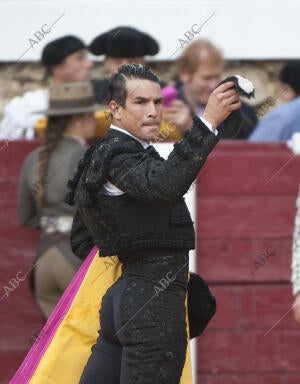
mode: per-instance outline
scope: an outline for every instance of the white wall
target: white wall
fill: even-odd
[[[195,184],[193,184],[184,197],[189,210],[191,215],[192,220],[193,220],[196,233],[197,233],[196,228],[196,191],[197,189]],[[197,337],[190,341],[191,360],[192,370],[193,383],[189,384],[196,384],[197,380]],[[167,159],[170,153],[173,149],[173,144],[169,143],[158,143],[154,144],[155,148],[163,158]],[[192,249],[189,253],[189,271],[196,272],[197,268],[196,257],[196,251]]]
[[[181,49],[179,39],[185,39],[188,43],[188,38],[183,35],[192,28],[196,31],[202,29],[194,36],[209,38],[221,48],[228,59],[273,59],[300,58],[298,39],[300,35],[300,0],[213,0],[209,1],[197,0],[97,0],[50,0],[46,1],[34,0],[20,0],[16,1],[0,0],[0,61],[17,61],[21,56],[24,61],[38,60],[42,49],[45,44],[55,38],[70,33],[78,35],[88,42],[98,34],[106,30],[119,25],[131,25],[148,32],[158,39],[161,45],[161,51],[154,59],[168,60],[176,58],[180,53]],[[50,31],[40,41],[33,35],[44,26],[44,31],[48,29],[57,20]],[[35,39],[37,43],[32,43],[30,47],[29,38]]]

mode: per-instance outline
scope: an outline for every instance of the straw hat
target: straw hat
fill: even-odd
[[[95,103],[92,84],[89,82],[81,82],[79,83],[67,83],[56,85],[50,85],[49,90],[49,108],[45,110],[41,111],[37,111],[34,113],[41,113],[49,116],[53,116],[68,115],[85,113],[94,111],[106,108],[102,105]]]

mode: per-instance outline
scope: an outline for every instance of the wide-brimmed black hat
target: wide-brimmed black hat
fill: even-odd
[[[91,53],[97,56],[102,55],[117,58],[138,57],[148,55],[153,55],[157,54],[159,50],[159,46],[156,40],[149,35],[134,28],[126,26],[120,26],[99,35],[91,42],[88,48]]]
[[[80,50],[87,48],[83,41],[78,38],[74,36],[69,35],[57,39],[52,41],[45,46],[42,53],[41,61],[43,65],[47,67],[51,67],[55,65],[61,64],[66,57]]]
[[[286,84],[290,85],[297,95],[300,95],[300,61],[292,61],[294,62],[287,63],[282,69],[279,76],[281,81],[282,82]]]
[[[101,109],[105,108],[103,105],[97,104],[95,102],[92,85],[90,82],[81,82],[77,83],[67,83],[56,85],[50,85],[49,90],[49,108],[45,110],[39,111],[35,111],[35,113],[43,114],[49,116],[59,116],[77,114],[92,112]]]

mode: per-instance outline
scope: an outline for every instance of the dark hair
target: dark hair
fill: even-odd
[[[108,86],[108,99],[109,101],[113,100],[120,104],[120,105],[124,107],[126,102],[127,95],[126,80],[133,79],[144,79],[152,81],[159,84],[160,80],[158,76],[148,67],[142,64],[125,64],[118,68],[118,72],[111,77]]]
[[[284,66],[281,70],[279,77],[281,82],[290,85],[297,95],[300,95],[300,61],[293,61],[284,65]]]
[[[63,134],[67,127],[69,122],[72,117],[71,115],[66,115],[62,116],[51,116],[49,117],[42,144],[39,150],[38,162],[37,173],[37,182],[39,186],[36,193],[36,199],[41,207],[45,202],[45,186],[43,180],[45,180],[47,173],[48,164],[51,154],[60,140]]]

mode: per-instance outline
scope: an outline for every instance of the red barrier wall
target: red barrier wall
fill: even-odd
[[[209,327],[198,341],[198,384],[293,384],[300,383],[300,326],[295,323],[291,308],[293,301],[291,292],[290,275],[292,236],[296,209],[295,205],[300,177],[300,156],[294,156],[284,143],[264,144],[221,142],[208,160],[198,178],[197,191],[197,266],[199,273],[205,277],[217,299],[217,313]]]
[[[208,282],[217,299],[217,314],[206,331],[198,340],[198,369],[197,384],[295,384],[300,382],[299,354],[300,336],[299,328],[293,319],[291,308],[293,299],[291,294],[290,277],[291,247],[295,212],[295,204],[300,176],[300,156],[294,156],[283,143],[275,144],[256,144],[244,142],[221,142],[213,152],[197,180],[197,249],[198,271]],[[1,261],[0,284],[0,326],[0,384],[7,383],[22,360],[42,325],[42,320],[31,296],[27,278],[5,296],[5,287],[11,287],[10,282],[20,272],[27,274],[33,263],[39,231],[19,227],[16,220],[16,189],[21,165],[26,155],[37,146],[37,142],[11,142],[0,151],[0,248]],[[260,258],[264,254],[266,259],[264,265]]]
[[[27,154],[37,146],[38,142],[30,142],[16,141],[7,143],[7,146],[1,147],[6,142],[0,142],[0,182],[0,255],[1,259],[0,280],[0,294],[1,298],[0,309],[0,384],[7,384],[22,361],[37,335],[43,324],[39,311],[36,306],[29,289],[28,274],[26,279],[18,284],[12,280],[18,281],[17,276],[23,277],[29,271],[34,262],[35,250],[39,235],[39,231],[22,227],[17,224],[16,206],[17,184],[22,163]]]

